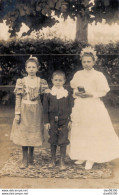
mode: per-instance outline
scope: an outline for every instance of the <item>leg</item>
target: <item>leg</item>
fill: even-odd
[[[22,163],[20,167],[22,169],[26,169],[24,168],[28,167],[28,147],[26,146],[22,146],[22,148],[23,158]]]
[[[51,162],[49,166],[50,167],[52,168],[55,167],[56,161],[56,153],[57,145],[55,145],[51,144]]]
[[[60,159],[60,170],[62,170],[66,169],[65,163],[66,149],[66,145],[61,145],[60,148],[60,156],[61,154]]]
[[[33,164],[34,157],[33,153],[34,155],[34,147],[30,146],[29,147],[29,163]]]
[[[53,122],[55,121],[53,120],[50,121],[51,127],[49,131],[49,135],[50,135],[49,141],[51,150],[51,162],[49,166],[50,167],[52,168],[55,167],[56,163],[56,155],[57,143],[57,139],[58,135],[57,134],[57,123]]]

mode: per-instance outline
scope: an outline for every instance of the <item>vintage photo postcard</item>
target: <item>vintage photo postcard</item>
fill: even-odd
[[[119,182],[119,0],[31,0],[27,1],[21,0],[0,0],[0,133],[0,184],[1,194],[25,194],[35,193],[39,193],[38,189],[79,189],[78,193],[83,193],[81,190],[91,189],[93,194],[95,188],[101,194],[118,194]]]

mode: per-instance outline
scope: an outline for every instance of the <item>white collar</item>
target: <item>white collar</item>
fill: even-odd
[[[62,99],[60,98],[67,97],[68,96],[68,92],[65,88],[64,90],[64,87],[62,87],[59,89],[54,86],[53,86],[50,93],[54,96],[56,96],[57,99]]]

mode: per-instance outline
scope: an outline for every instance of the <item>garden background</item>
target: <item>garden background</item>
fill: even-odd
[[[118,118],[119,112],[119,36],[119,4],[118,0],[61,0],[31,0],[27,1],[21,0],[1,0],[0,3],[0,70],[0,129],[1,133],[0,142],[0,156],[2,157],[0,161],[0,168],[2,168],[16,148],[9,140],[12,123],[14,116],[14,111],[15,97],[13,92],[17,78],[23,78],[26,74],[24,65],[26,60],[32,55],[37,57],[40,63],[38,76],[47,80],[51,87],[51,76],[54,70],[58,69],[63,70],[66,74],[67,79],[65,87],[71,90],[69,83],[76,71],[81,69],[80,53],[81,49],[89,45],[93,46],[97,52],[98,57],[98,61],[96,62],[95,69],[103,72],[107,79],[111,90],[103,100],[109,112],[116,132],[119,136],[119,122]],[[0,187],[5,188],[62,188],[119,188],[119,171],[118,160],[114,162],[114,174],[112,178],[103,180],[101,179],[96,181],[95,179],[89,180],[75,180],[49,179],[37,179],[37,182],[31,178],[0,177]],[[95,28],[98,28],[97,32],[95,32]],[[48,147],[47,142],[44,146]]]
[[[13,41],[7,42],[4,46],[3,41],[0,45],[0,63],[1,67],[0,72],[0,80],[1,90],[0,97],[1,103],[5,104],[14,103],[13,89],[17,79],[26,76],[25,68],[24,66],[25,62],[31,54],[37,57],[40,63],[38,75],[42,78],[45,78],[51,86],[51,77],[52,73],[56,70],[63,70],[66,74],[67,79],[66,86],[70,85],[69,83],[73,76],[76,71],[82,69],[80,58],[80,53],[81,49],[89,45],[89,44],[84,42],[64,41],[57,38],[51,39],[53,40],[48,39],[44,40],[45,39],[37,40],[27,40]],[[103,72],[107,79],[111,89],[111,92],[107,95],[105,99],[105,103],[114,106],[118,106],[119,104],[119,47],[119,43],[101,44],[95,45],[95,50],[97,51],[98,59],[95,66],[95,69]]]

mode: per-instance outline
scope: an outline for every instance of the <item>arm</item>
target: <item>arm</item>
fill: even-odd
[[[21,79],[18,79],[16,83],[16,86],[14,92],[16,96],[15,109],[15,119],[17,122],[18,124],[20,122],[21,114],[21,102],[23,90],[23,87]]]
[[[74,99],[72,95],[72,93],[69,93],[68,99],[69,103],[69,118],[70,120],[70,116],[72,112],[72,109],[74,105]]]
[[[15,114],[21,114],[21,98],[22,100],[21,95],[16,94],[16,98],[15,109]]]
[[[17,123],[20,123],[21,115],[21,110],[20,112],[21,108],[21,95],[16,95],[16,99],[15,110],[15,121],[16,119]]]
[[[74,99],[72,93],[70,93],[68,98],[69,102],[69,116],[68,129],[71,130],[72,123],[71,118],[72,109],[74,105]]]
[[[41,79],[41,83],[40,92],[41,94],[48,93],[49,93],[49,89],[47,81],[43,79]]]
[[[96,88],[94,91],[84,93],[80,92],[79,93],[77,88],[74,89],[74,98],[78,97],[78,96],[82,98],[88,98],[92,97],[95,98],[99,98],[104,96],[108,93],[110,89],[108,85],[108,83],[104,75],[100,72],[98,72],[95,82]]]
[[[100,73],[99,77],[97,81],[97,87],[96,91],[92,93],[93,97],[95,98],[99,98],[105,96],[110,90],[108,83],[104,75],[102,74],[104,73]]]
[[[75,73],[75,74],[71,81],[70,80],[70,84],[71,88],[76,89],[78,86],[79,72]]]
[[[50,125],[49,114],[49,102],[50,104],[49,98],[49,94],[44,94],[43,101],[43,107],[44,119],[45,127],[48,131],[50,129]]]
[[[81,97],[82,94],[85,94],[81,92],[80,93],[78,89],[80,80],[79,80],[82,76],[81,71],[79,71],[76,73],[75,74],[73,78],[70,83],[71,88],[73,88],[73,98]],[[80,85],[80,87],[81,87],[81,86]],[[82,85],[82,87],[83,87],[83,86]]]

